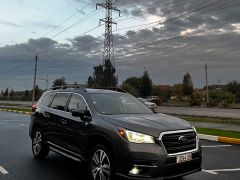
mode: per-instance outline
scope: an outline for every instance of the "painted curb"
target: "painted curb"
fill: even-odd
[[[219,142],[233,144],[239,144],[240,146],[240,139],[232,138],[218,136],[208,135],[202,134],[198,134],[198,137],[201,139],[206,140]],[[11,112],[22,114],[31,115],[31,112],[27,112],[19,111],[15,110],[3,109],[0,108],[0,111]]]
[[[219,136],[208,135],[202,134],[198,134],[198,137],[201,139],[212,141],[221,142],[223,143],[236,144],[240,145],[240,139],[232,138],[225,137]]]
[[[31,112],[27,112],[14,110],[4,109],[0,108],[0,111],[9,112],[17,113],[22,114],[31,115]]]

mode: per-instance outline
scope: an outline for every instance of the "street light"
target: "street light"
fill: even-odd
[[[46,52],[48,51],[42,51],[36,52],[32,50],[28,49],[26,50],[35,54],[35,64],[34,73],[33,86],[32,101],[32,105],[34,105],[35,95],[35,91],[36,81],[37,67],[38,58],[39,54],[41,54]]]

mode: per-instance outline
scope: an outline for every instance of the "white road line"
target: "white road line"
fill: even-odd
[[[4,175],[9,173],[1,166],[0,167],[0,172]]]
[[[204,169],[201,171],[205,172],[216,175],[217,174],[219,174],[216,172],[227,172],[240,171],[240,168],[237,168],[233,169],[223,169],[209,170],[204,170]]]
[[[210,170],[206,170],[202,169],[202,171],[208,173],[216,175],[219,174],[215,172]]]
[[[208,146],[201,146],[204,148],[212,148],[225,147],[229,147],[233,145],[210,145]]]

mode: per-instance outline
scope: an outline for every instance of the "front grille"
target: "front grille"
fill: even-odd
[[[196,133],[195,132],[190,130],[191,131],[180,131],[163,133],[163,134],[161,137],[162,142],[168,154],[174,154],[179,153],[196,149],[197,145],[196,137]]]

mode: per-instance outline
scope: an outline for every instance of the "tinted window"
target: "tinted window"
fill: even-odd
[[[49,106],[54,96],[54,94],[53,93],[50,93],[46,94],[43,98],[41,102],[41,105],[45,106]]]
[[[136,98],[130,95],[121,93],[114,93],[104,94],[92,93],[94,94],[90,94],[90,96],[98,112],[104,114],[148,114],[153,113],[151,109],[150,109]]]
[[[87,106],[83,98],[79,95],[73,94],[69,103],[68,110],[69,111],[71,112],[73,110],[83,110],[87,109]]]
[[[64,106],[65,107],[68,100],[70,96],[70,94],[62,93],[58,93],[54,98],[53,103],[52,101],[51,108],[52,108],[60,110],[64,110]]]

